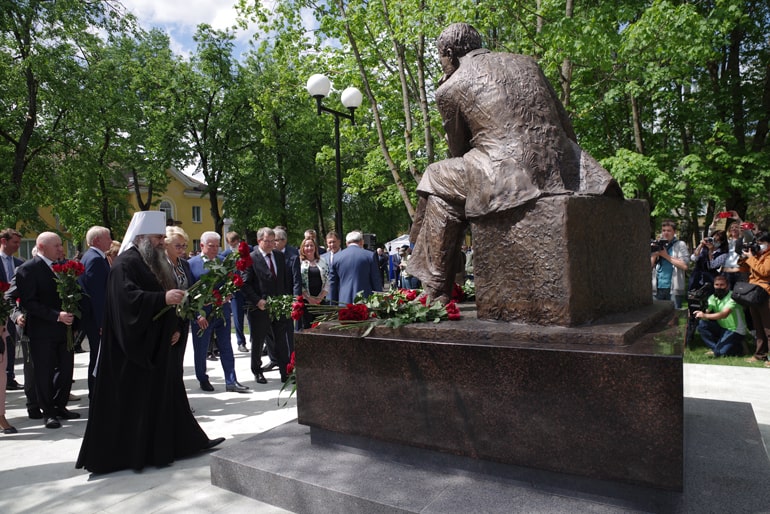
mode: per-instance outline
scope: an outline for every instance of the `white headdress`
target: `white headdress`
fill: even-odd
[[[119,254],[131,247],[136,236],[143,235],[161,235],[165,236],[166,230],[166,216],[164,212],[158,211],[140,211],[135,212],[124,237],[119,252]]]

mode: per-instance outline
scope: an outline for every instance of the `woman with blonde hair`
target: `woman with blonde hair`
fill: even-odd
[[[189,237],[183,229],[177,226],[167,226],[166,230],[165,249],[167,260],[173,272],[176,282],[177,288],[187,290],[194,282],[190,266],[185,257],[189,241]],[[189,331],[190,321],[186,319],[180,319],[178,329],[180,336],[178,342],[172,346],[172,352],[178,363],[178,367],[177,371],[181,381],[183,377],[183,362]]]
[[[308,304],[315,305],[319,305],[325,298],[328,292],[328,282],[329,268],[327,262],[320,258],[317,244],[313,238],[309,237],[304,239],[299,249],[300,255],[300,268],[302,280],[302,289],[303,297]],[[306,312],[303,318],[303,328],[308,328],[312,325],[313,316]]]

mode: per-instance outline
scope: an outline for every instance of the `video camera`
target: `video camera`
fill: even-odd
[[[669,242],[668,240],[662,238],[658,240],[652,239],[650,243],[650,254],[655,253],[665,249]]]
[[[738,255],[742,255],[744,251],[748,251],[755,255],[759,255],[761,252],[760,246],[754,237],[753,232],[746,230],[748,231],[744,231],[742,238],[736,242],[735,251]]]

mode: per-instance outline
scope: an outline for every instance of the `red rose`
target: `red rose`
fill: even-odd
[[[56,273],[62,273],[64,270],[64,265],[62,264],[53,264],[52,266],[52,270]]]
[[[248,245],[245,241],[241,241],[239,244],[238,248],[238,252],[241,259],[245,259],[249,258],[250,260],[250,250]]]
[[[10,284],[6,282],[0,282],[0,293],[4,293],[6,291],[10,288]]]
[[[294,370],[296,366],[295,356],[295,352],[291,353],[290,361],[287,365],[287,374],[291,374]]]
[[[412,301],[417,298],[418,294],[417,290],[409,289],[405,291],[405,296],[407,301]]]
[[[321,323],[317,322],[313,322],[315,323],[312,323],[310,328],[312,329],[317,327]]]
[[[243,286],[243,280],[241,276],[236,274],[233,274],[232,278],[232,282],[235,287],[240,288]]]
[[[448,315],[448,320],[460,320],[461,316],[459,309],[456,304],[454,300],[451,300],[445,307],[446,311]]]
[[[463,300],[465,296],[465,294],[461,286],[459,286],[456,282],[453,287],[452,293],[451,296],[452,300],[458,301],[458,302]]]
[[[293,302],[292,305],[291,317],[294,321],[298,321],[303,318],[305,306],[301,296],[299,296],[297,301]]]
[[[212,296],[214,297],[216,306],[221,306],[223,303],[223,301],[221,293],[218,289],[214,289],[212,292]]]
[[[419,298],[419,302],[424,306],[427,306],[427,299],[428,299],[427,295],[424,295]]]
[[[240,271],[242,272],[247,270],[251,265],[251,263],[247,263],[244,259],[238,259],[236,262],[236,268]]]

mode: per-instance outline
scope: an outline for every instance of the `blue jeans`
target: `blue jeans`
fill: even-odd
[[[742,343],[745,336],[722,327],[715,321],[701,319],[697,328],[702,340],[714,353],[715,357],[734,355],[740,355],[742,348]]]
[[[235,292],[231,299],[232,321],[235,331],[237,344],[240,346],[245,344],[246,342],[244,334],[244,323],[245,305],[243,296],[241,292]]]
[[[223,309],[224,319],[217,317],[210,319],[208,328],[199,336],[197,323],[193,321],[191,326],[193,337],[194,363],[196,376],[199,382],[208,381],[208,376],[206,372],[206,358],[212,333],[216,333],[219,356],[225,376],[226,385],[233,385],[237,382],[234,366],[234,358],[230,335],[231,327],[230,321],[231,309],[227,304]]]

